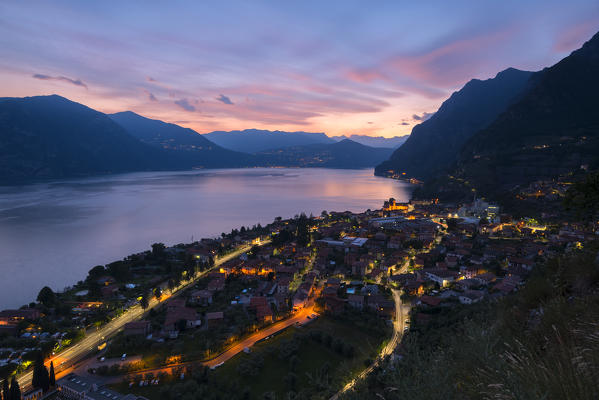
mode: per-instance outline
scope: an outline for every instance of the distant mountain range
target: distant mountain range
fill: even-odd
[[[313,144],[329,144],[335,142],[323,133],[273,131],[253,129],[247,129],[242,131],[215,131],[201,135],[214,143],[225,148],[236,151],[248,153],[253,153],[280,148]]]
[[[108,115],[111,119],[121,126],[131,135],[148,145],[159,148],[176,157],[183,168],[219,168],[253,166],[256,160],[246,154],[222,148],[191,129],[158,120],[149,119],[130,111]]]
[[[462,194],[472,195],[472,190],[484,195],[496,195],[537,180],[554,179],[559,175],[571,173],[582,168],[592,170],[599,168],[599,55],[599,32],[580,48],[553,66],[534,73],[509,69],[486,81],[473,80],[451,96],[430,119],[413,128],[412,135],[388,160],[376,167],[375,173],[379,175],[415,177],[426,181],[427,195],[448,193],[455,197],[457,186]]]
[[[266,166],[320,167],[333,168],[367,168],[372,167],[389,157],[394,149],[369,147],[346,138],[345,140],[330,144],[313,144],[301,146],[294,146],[257,153],[261,163]]]
[[[244,153],[221,147],[195,131],[162,121],[149,119],[129,111],[107,115],[57,95],[20,98],[0,98],[0,183],[15,183],[35,179],[46,179],[137,171],[277,166],[302,167],[358,168],[372,167],[390,156],[391,149],[372,148],[349,140],[337,142],[323,134],[256,131],[243,131],[237,136],[244,145]],[[270,138],[276,147],[248,154],[249,149],[261,149],[267,145],[267,141],[254,140],[254,145],[244,139],[247,134],[254,138]],[[226,133],[213,136],[224,137],[231,136]]]
[[[48,178],[111,173],[135,170],[168,169],[176,167],[176,161],[163,152],[139,141],[106,115],[87,107],[56,95],[24,98],[0,98],[0,180],[16,181],[31,178]]]
[[[390,138],[379,136],[354,135],[356,134],[348,136],[334,136],[330,138],[336,141],[340,141],[348,139],[366,146],[384,148],[390,148],[395,149],[404,144],[410,135],[398,136],[392,137]]]
[[[268,131],[252,130],[199,134],[193,130],[127,112],[108,115],[56,95],[21,98],[0,98],[0,182],[18,182],[29,179],[58,178],[133,171],[267,166],[361,168],[375,166],[376,175],[413,177],[425,180],[430,194],[459,193],[471,196],[473,190],[484,195],[501,193],[535,180],[553,178],[579,169],[599,169],[599,33],[581,47],[552,67],[533,73],[510,68],[487,80],[472,80],[443,103],[434,116],[413,128],[412,135],[397,149],[404,137],[386,139],[361,136],[331,138],[322,133]]]
[[[257,153],[270,150],[288,147],[318,144],[332,144],[347,139],[370,147],[397,148],[406,141],[408,136],[394,137],[390,138],[382,137],[374,137],[363,135],[339,136],[330,137],[323,133],[318,133],[298,131],[296,132],[274,131],[253,129],[248,129],[241,131],[218,131],[202,134],[206,138],[218,145],[231,150],[248,153]]]

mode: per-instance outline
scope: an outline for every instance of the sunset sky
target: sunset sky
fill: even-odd
[[[107,113],[130,110],[145,116],[183,125],[201,132],[253,128],[326,132],[330,135],[359,134],[390,136],[409,134],[412,127],[432,112],[452,93],[472,78],[488,79],[507,67],[536,71],[563,58],[599,30],[599,1],[519,1],[383,1],[379,2],[337,1],[204,1],[200,2],[116,1],[5,1],[0,4],[0,96],[29,96],[55,93]]]

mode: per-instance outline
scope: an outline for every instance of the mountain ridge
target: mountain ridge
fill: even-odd
[[[31,178],[55,178],[96,174],[171,168],[176,163],[161,152],[137,140],[104,114],[90,108],[57,95],[0,99],[0,180],[17,180]]]
[[[509,68],[498,73],[492,78],[486,80],[472,79],[442,103],[437,112],[429,119],[414,127],[410,136],[403,145],[394,152],[389,160],[375,167],[375,175],[391,175],[395,173],[405,173],[409,176],[421,179],[429,178],[453,163],[462,145],[473,135],[481,129],[489,124],[513,101],[525,90],[533,73],[528,71],[521,71],[514,68]]]
[[[321,143],[334,143],[334,141],[321,132],[306,132],[300,131],[292,132],[264,130],[258,129],[247,129],[243,130],[223,131],[215,131],[203,134],[201,135],[216,144],[227,149],[251,154],[263,151],[286,147],[301,145]]]
[[[459,156],[455,171],[465,179],[470,179],[484,193],[493,192],[494,187],[486,183],[491,179],[497,188],[526,183],[538,179],[548,179],[580,168],[599,169],[599,112],[599,100],[596,95],[599,90],[599,33],[597,33],[581,47],[552,66],[541,71],[535,79],[535,85],[517,102],[513,104],[490,125],[473,136],[464,146]]]
[[[248,155],[220,147],[192,129],[182,127],[178,125],[142,116],[131,111],[109,114],[109,117],[120,125],[133,136],[145,143],[154,147],[159,148],[169,153],[177,153],[176,157],[189,168],[208,167],[242,167],[253,166],[254,160]]]

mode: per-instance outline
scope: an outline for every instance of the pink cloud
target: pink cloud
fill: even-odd
[[[371,69],[357,69],[355,70],[350,70],[345,73],[345,75],[349,80],[360,83],[369,83],[377,80],[389,82],[390,80],[386,75],[377,70]]]
[[[571,26],[563,31],[559,33],[553,46],[553,51],[560,53],[570,52],[579,47],[595,33],[599,24],[599,17],[596,17],[588,21]]]
[[[387,62],[386,67],[391,69],[418,82],[424,83],[428,86],[450,88],[462,84],[464,80],[472,78],[482,65],[489,62],[488,54],[514,33],[515,29],[508,29],[503,31],[493,32],[489,34],[456,40],[421,54],[396,56]]]
[[[41,74],[35,74],[31,76],[36,79],[43,80],[49,80],[60,81],[72,84],[73,85],[83,87],[87,90],[88,88],[87,84],[86,84],[79,79],[74,79],[63,76],[52,76]]]

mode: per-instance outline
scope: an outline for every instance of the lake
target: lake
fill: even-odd
[[[58,291],[85,278],[90,267],[121,259],[130,254],[149,249],[152,243],[161,242],[169,245],[216,236],[242,226],[271,223],[277,215],[286,218],[301,213],[318,215],[324,210],[358,212],[382,207],[383,200],[394,197],[399,201],[409,201],[412,187],[402,182],[373,176],[373,170],[295,169],[233,169],[175,172],[147,172],[48,182],[21,186],[0,186],[0,309],[20,306],[34,300],[44,284]]]

